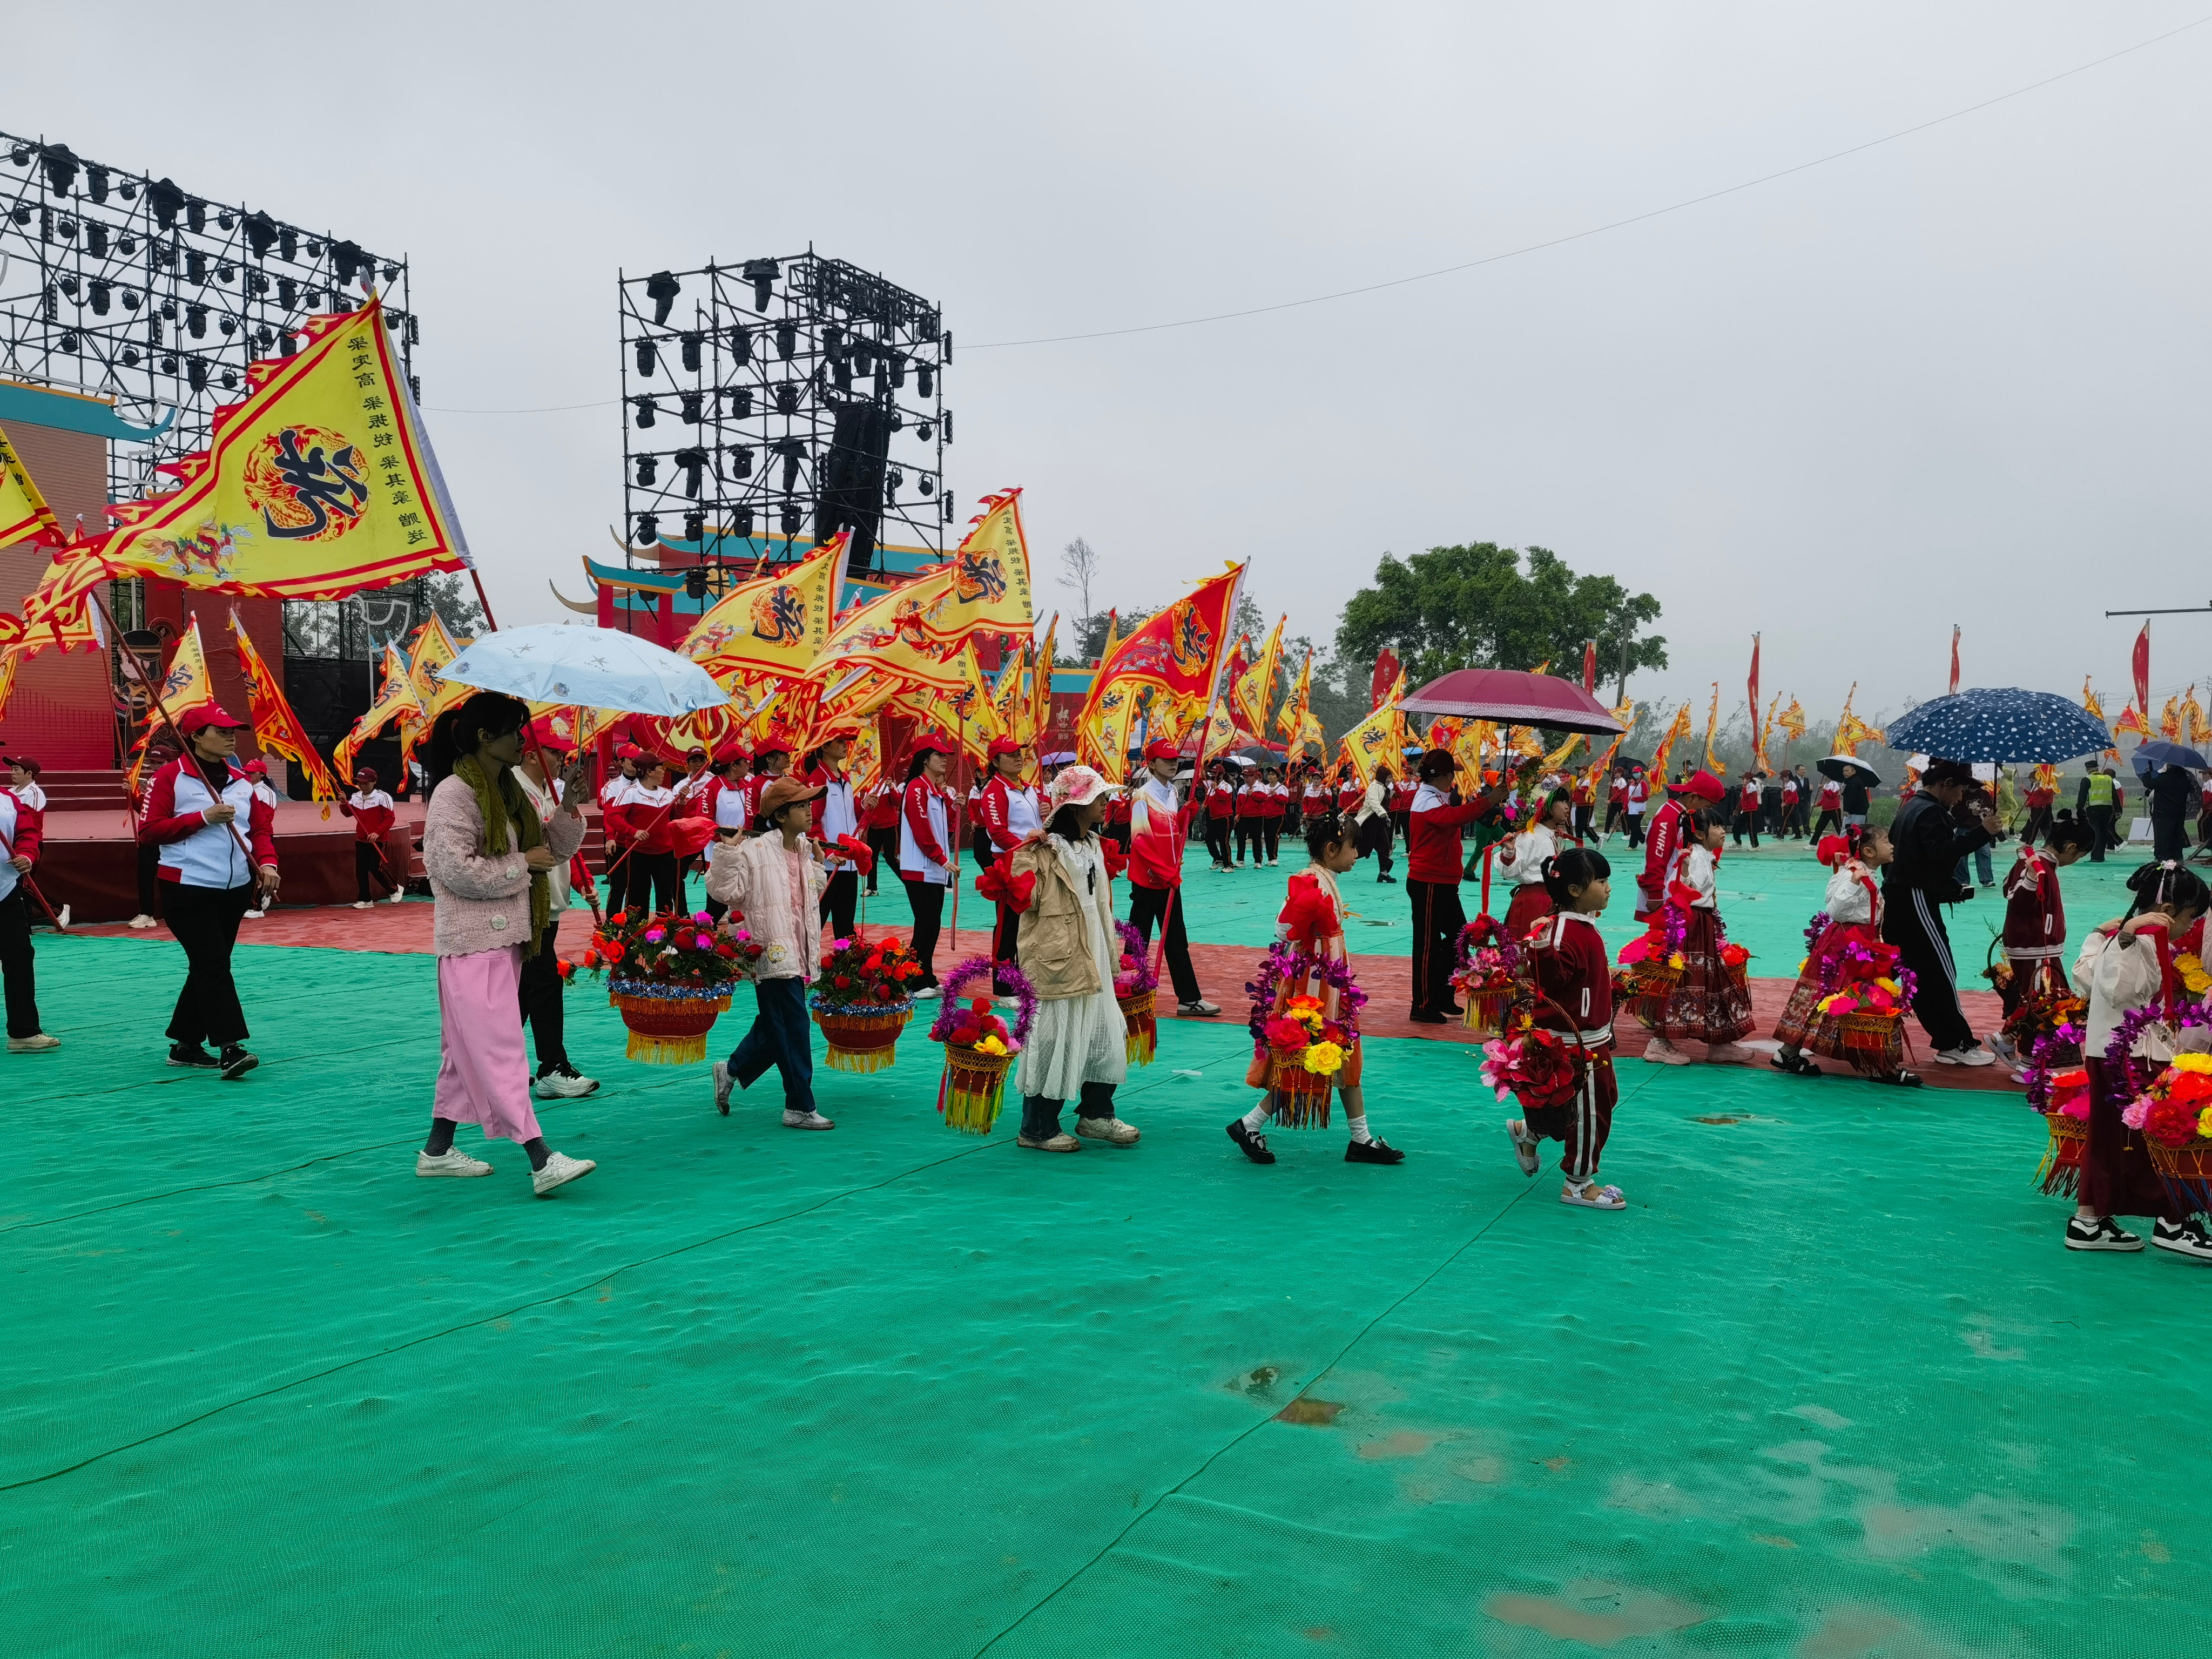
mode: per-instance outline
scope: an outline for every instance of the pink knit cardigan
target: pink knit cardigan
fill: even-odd
[[[434,898],[434,950],[440,956],[462,956],[514,946],[530,947],[529,870],[520,850],[489,858],[481,854],[485,827],[472,788],[458,776],[449,776],[434,789],[425,817],[422,848],[423,864]],[[544,821],[544,844],[564,865],[581,845],[585,831],[581,818],[557,812]],[[520,834],[510,829],[511,843]]]

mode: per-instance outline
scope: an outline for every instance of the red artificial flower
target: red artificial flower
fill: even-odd
[[[605,925],[618,927],[625,924],[628,919],[626,911],[617,911],[607,917]]]
[[[833,983],[836,988],[843,989],[849,988],[853,981],[849,975],[840,975],[834,977]]]
[[[1300,1052],[1307,1046],[1308,1034],[1303,1023],[1283,1018],[1277,1018],[1266,1022],[1262,1029],[1270,1047],[1288,1053]]]
[[[606,945],[605,955],[609,963],[620,963],[627,953],[624,946],[620,941],[611,941]]]
[[[600,964],[601,958],[597,951],[586,950],[584,958],[585,966],[591,969],[597,969]]]
[[[2196,1139],[2201,1109],[2187,1103],[2170,1098],[2153,1103],[2147,1115],[2143,1129],[2147,1136],[2170,1148],[2185,1146]]]
[[[734,945],[725,940],[717,946],[717,954],[726,959],[734,958],[738,953]]]
[[[969,1005],[972,1011],[979,1012],[988,1012],[992,1005],[990,998],[979,996],[970,1000]]]
[[[2195,1072],[2181,1072],[2166,1088],[2166,1097],[2171,1100],[2191,1103],[2193,1109],[2201,1111],[2203,1103],[2212,1097],[2212,1076]]]
[[[564,981],[572,980],[576,971],[577,964],[572,961],[562,958],[556,958],[556,968],[559,977]]]
[[[981,1033],[978,1027],[971,1024],[963,1024],[954,1026],[950,1034],[950,1041],[959,1045],[971,1046],[980,1040]]]

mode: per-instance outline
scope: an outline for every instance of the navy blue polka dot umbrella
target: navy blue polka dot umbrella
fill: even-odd
[[[1887,724],[1884,740],[1891,750],[1961,761],[2002,763],[2062,762],[2113,746],[2106,724],[2063,696],[2014,688],[1972,689],[1923,703]]]

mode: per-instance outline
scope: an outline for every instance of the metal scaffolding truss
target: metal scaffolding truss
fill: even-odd
[[[888,542],[942,552],[955,505],[944,489],[943,453],[953,434],[942,390],[951,343],[937,306],[857,266],[809,251],[804,254],[618,278],[622,365],[625,530],[634,563],[664,544],[710,565],[795,556],[794,538],[856,529],[854,569],[870,564],[866,550]]]
[[[355,242],[273,219],[267,212],[207,200],[161,179],[80,159],[64,144],[0,133],[0,377],[114,399],[120,419],[148,433],[144,441],[111,444],[110,498],[129,500],[158,488],[155,466],[206,446],[216,407],[240,397],[252,359],[291,354],[308,317],[353,307],[349,294],[382,290],[401,360],[409,363],[420,331],[410,304],[406,259],[368,252]]]

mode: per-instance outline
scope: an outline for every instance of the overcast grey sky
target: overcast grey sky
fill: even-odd
[[[615,275],[817,246],[940,301],[956,336],[949,482],[962,500],[1018,483],[1047,600],[1057,549],[1080,533],[1109,557],[1110,600],[1157,604],[1217,560],[1250,556],[1255,597],[1321,636],[1381,555],[1469,539],[1540,545],[1660,597],[1674,666],[1631,683],[1633,694],[1740,701],[1751,630],[1765,630],[1766,684],[1828,716],[1853,678],[1865,712],[1942,691],[1951,623],[1966,625],[1966,681],[2075,691],[2091,672],[2118,708],[2134,628],[2105,607],[2206,601],[2207,158],[2212,111],[2212,25],[1899,142],[1643,223],[1426,283],[1206,325],[987,350],[985,343],[1170,322],[1377,283],[1560,237],[1741,182],[2004,94],[2205,15],[2189,3],[1485,4],[754,5],[280,7],[12,7],[0,60],[0,125],[411,258],[427,419],[503,622],[550,619],[622,509],[615,410],[512,416],[442,413],[605,402],[616,395]],[[2212,675],[2211,614],[2154,627],[2156,685]]]

